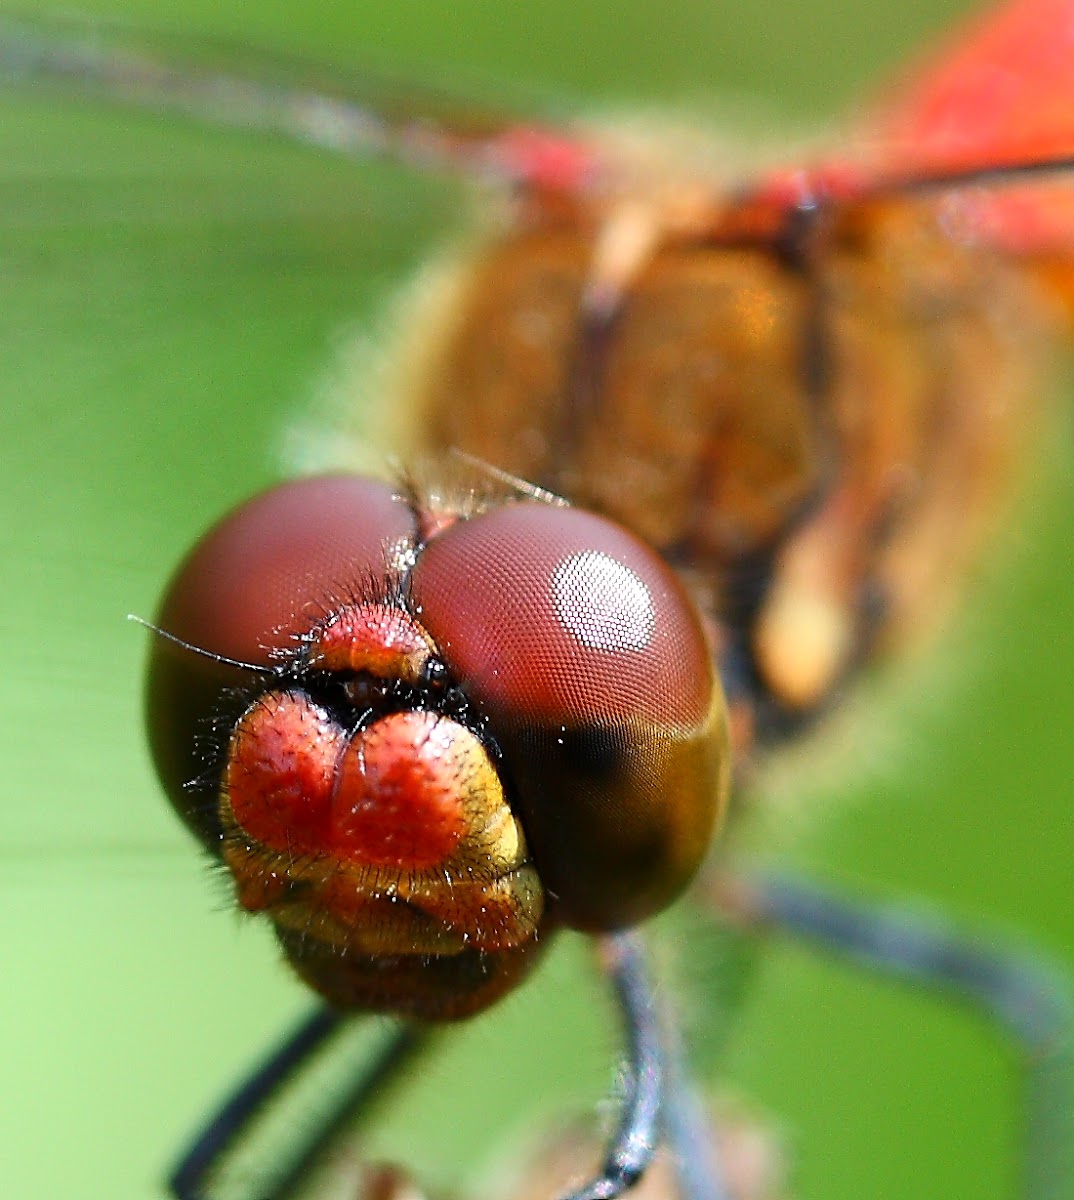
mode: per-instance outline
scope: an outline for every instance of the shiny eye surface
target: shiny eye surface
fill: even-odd
[[[272,649],[286,648],[291,635],[302,633],[324,613],[324,605],[334,597],[348,598],[372,577],[382,578],[389,565],[387,548],[412,538],[415,525],[410,511],[387,484],[357,476],[327,476],[297,480],[268,489],[224,517],[198,542],[169,585],[158,618],[165,630],[204,649],[255,664],[270,664]]]
[[[199,541],[171,581],[156,619],[161,629],[199,649],[267,668],[325,613],[327,605],[383,585],[394,547],[412,540],[415,527],[410,509],[383,483],[354,476],[326,476],[295,481],[269,489],[228,514]],[[237,696],[229,709],[229,690],[250,685],[251,674],[193,653],[161,638],[154,640],[147,683],[147,716],[151,745],[157,770],[173,804],[202,840],[213,843],[219,834],[212,795],[187,786],[205,773],[207,762],[200,742],[210,718],[235,721],[249,701]]]
[[[619,526],[582,510],[519,502],[458,523],[424,547],[409,578],[413,610],[449,667],[493,724],[538,869],[568,924],[587,929],[617,928],[637,922],[666,905],[689,882],[705,852],[728,791],[728,763],[723,699],[711,656],[694,607],[668,566],[644,544]]]

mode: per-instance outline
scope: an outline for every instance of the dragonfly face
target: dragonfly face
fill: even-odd
[[[199,543],[171,583],[158,620],[166,634],[152,653],[147,690],[150,735],[161,780],[181,817],[233,874],[241,907],[268,915],[296,972],[335,1006],[436,1021],[479,1013],[522,981],[560,927],[599,932],[629,927],[665,908],[695,876],[727,803],[730,765],[723,696],[696,608],[668,564],[620,526],[577,508],[533,499],[477,507],[474,493],[401,495],[386,483],[345,474],[287,482],[260,495],[226,517]]]
[[[7,443],[9,494],[24,517],[6,532],[13,564],[9,627],[21,635],[8,727],[20,803],[8,902],[26,996],[5,1059],[24,1081],[15,1129],[28,1128],[18,1165],[49,1194],[148,1194],[180,1131],[299,1000],[254,933],[236,937],[160,808],[136,741],[138,652],[121,615],[152,612],[160,582],[199,531],[227,507],[275,477],[274,443],[331,358],[332,337],[360,310],[368,313],[453,219],[440,188],[383,168],[346,169],[282,147],[264,146],[53,99],[15,99],[16,122],[4,123],[6,177],[4,346],[10,410],[33,412]],[[1070,845],[1063,670],[1070,555],[1058,517],[1052,532],[1035,530],[1016,579],[999,586],[1001,614],[958,651],[986,662],[879,742],[878,756],[905,757],[906,771],[870,777],[868,805],[853,805],[798,852],[803,861],[846,877],[936,896],[1015,929],[1030,928],[1060,950],[1072,940],[1063,844]],[[745,1085],[794,1122],[803,1145],[829,1145],[832,1129],[869,1148],[870,1177],[894,1178],[908,1139],[930,1125],[943,1131],[907,1192],[946,1169],[988,1177],[988,1162],[966,1164],[948,1147],[1001,1120],[977,1083],[993,1061],[972,1030],[949,1015],[921,1016],[921,1002],[891,1000],[890,1022],[874,1034],[856,985],[791,960],[751,1014],[735,1066]],[[435,1078],[484,1078],[492,1047],[528,1041],[531,1015],[570,988],[559,974],[469,1039],[470,1053]],[[733,39],[679,27],[672,44],[704,43],[692,77],[698,92],[712,87],[711,48]],[[863,1102],[882,1075],[895,1099],[916,1092],[894,1130]],[[395,1156],[413,1163],[414,1128],[428,1138],[430,1160],[453,1141],[418,1118],[396,1141]],[[846,1194],[862,1160],[840,1153],[819,1193]],[[814,1081],[830,1077],[845,1062],[847,1093],[819,1111]],[[661,44],[669,15],[655,13],[632,47]],[[611,80],[623,45],[592,39]],[[910,1011],[924,1042],[907,1065],[903,1040]],[[600,1036],[593,1028],[560,1035],[583,1047]],[[938,1079],[933,1120],[920,1078]],[[56,1146],[68,1145],[74,1174],[65,1179]],[[583,1101],[604,1084],[598,1056]],[[577,1087],[564,1072],[549,1088],[567,1096]],[[528,1111],[522,1083],[504,1106]],[[967,1114],[956,1131],[946,1122],[953,1107]],[[861,1048],[861,1068],[845,1047],[850,1035]],[[91,947],[98,966],[79,967]],[[144,848],[174,847],[146,860]],[[960,1094],[959,1073],[976,1082]]]

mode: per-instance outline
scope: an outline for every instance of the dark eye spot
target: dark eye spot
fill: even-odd
[[[608,781],[620,772],[624,764],[624,750],[621,737],[608,727],[586,726],[576,729],[564,730],[556,739],[565,765],[581,777],[595,782]]]

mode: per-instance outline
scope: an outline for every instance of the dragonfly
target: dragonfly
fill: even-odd
[[[116,324],[113,333],[118,338],[120,330],[125,330],[130,342],[133,353],[132,357],[125,359],[125,370],[130,373],[126,383],[128,387],[132,384],[144,384],[145,380],[155,376],[159,368],[159,347],[152,344],[152,338],[146,338],[144,330],[140,328],[137,309],[132,305],[125,314],[120,303],[112,314]],[[136,607],[141,598],[143,610],[152,610],[152,581],[142,574],[144,569],[140,561],[136,563],[132,561],[143,556],[134,552],[128,543],[127,548],[117,552],[114,547],[110,550],[111,558],[108,553],[101,555],[107,571],[109,564],[112,571],[128,580],[126,586],[128,593],[123,607]],[[159,487],[163,495],[179,494],[182,490],[182,485],[177,468],[170,488],[166,486],[168,481],[165,469],[161,464],[168,458],[164,454],[159,461],[138,463],[136,455],[124,454],[121,461],[126,470],[133,470],[136,478],[140,469],[148,480],[147,490],[154,491]],[[81,369],[72,372],[80,381],[87,371],[96,368],[107,373],[108,369],[102,348],[92,344],[94,339],[86,337],[86,345],[82,346],[82,358],[76,359]],[[85,444],[79,436],[79,428],[76,422],[65,423],[60,421],[50,423],[50,436],[58,439],[67,436],[70,447],[68,452],[72,458],[77,457],[79,445],[85,448]],[[160,304],[172,303],[183,309],[184,318],[189,319],[194,306],[194,299],[204,300],[204,296],[170,294],[166,289],[156,295]],[[94,264],[97,268],[96,274],[88,271],[84,289],[76,289],[75,295],[92,295],[95,288],[109,282],[108,269],[103,262]],[[57,490],[52,501],[60,511],[60,515],[78,510],[78,497],[68,492]],[[230,449],[225,451],[223,460],[214,452],[212,472],[214,476],[219,472],[221,460],[226,465],[228,453],[240,458],[242,451],[241,443],[242,431],[232,434]],[[45,660],[47,669],[41,673],[52,678],[63,677],[65,665],[70,661],[51,648],[50,653],[57,656]],[[110,445],[114,455],[116,447],[129,449],[129,443],[122,441],[122,431],[114,421],[109,424],[109,439],[102,439],[106,445]],[[231,358],[232,368],[241,380],[249,379],[250,358],[244,355],[240,356],[236,349],[236,358]],[[409,197],[407,201],[413,206],[419,202],[415,194],[420,192],[423,185],[416,181],[408,180]],[[206,510],[198,514],[198,521],[206,520],[213,515],[212,510],[211,497],[205,495],[201,502]],[[24,148],[25,171],[35,164],[35,149],[28,144]],[[64,593],[70,595],[82,591],[88,585],[83,581],[77,583],[73,580],[68,582]],[[107,453],[98,459],[95,469],[103,473],[110,466],[116,466],[114,457],[110,464]],[[144,552],[153,539],[160,531],[156,528],[144,530],[144,543],[140,549]],[[184,409],[177,411],[173,410],[171,419],[178,423],[188,420],[191,409]],[[94,689],[102,686],[97,678],[90,679],[84,677],[79,677],[83,683],[89,683],[88,693],[91,698],[94,694]],[[158,136],[154,127],[153,132],[147,132],[143,124],[144,149],[146,144],[156,144]],[[141,579],[145,595],[141,597],[128,594],[138,589],[128,581],[132,578]],[[251,221],[256,224],[256,213],[243,213],[240,204],[237,217],[245,216],[251,220],[241,223],[240,228],[248,228]],[[44,746],[37,745],[37,762],[47,761],[53,756],[46,753]],[[233,304],[236,311],[241,311],[243,304],[241,293],[235,292],[233,296]],[[135,189],[131,203],[134,210],[142,212],[144,221],[144,211],[137,203],[137,187]],[[109,385],[117,387],[124,382],[120,373],[118,377],[110,378]],[[283,353],[277,353],[275,361],[278,370],[285,360]],[[167,421],[163,406],[156,410],[156,418]],[[117,116],[113,113],[108,115],[109,129],[113,128]],[[19,263],[18,255],[13,252],[9,260],[17,267]],[[17,356],[20,347],[12,341],[10,351]],[[324,245],[320,247],[323,258],[331,257]],[[153,937],[160,937],[160,927],[154,925]],[[68,838],[73,836],[71,827],[63,831]],[[118,293],[118,299],[121,303],[124,298],[121,287]],[[230,240],[221,234],[220,243],[225,244]],[[56,647],[56,639],[49,639],[49,647]],[[228,993],[230,988],[226,986],[219,989],[222,994]],[[302,233],[302,222],[296,219],[295,223],[300,227],[298,233]],[[83,706],[83,711],[94,709],[96,705]],[[1021,793],[1025,780],[1019,780],[1019,792]],[[79,113],[77,120],[85,122],[86,118]],[[164,572],[158,570],[153,579],[158,578]],[[39,579],[42,577],[31,572],[31,578]],[[137,977],[137,972],[132,969],[129,973],[133,977]],[[101,220],[105,221],[109,218],[109,214],[103,214]],[[237,1021],[236,1025],[246,1029],[242,1021]],[[199,385],[204,388],[205,381],[201,378]],[[56,244],[53,244],[53,255],[57,253]],[[164,501],[158,501],[164,508],[168,507]],[[103,490],[105,485],[98,482],[98,487]],[[92,719],[93,711],[88,711],[87,715]],[[118,563],[115,557],[117,553],[121,556]],[[173,550],[179,550],[178,540]],[[114,734],[104,735],[104,741]],[[64,1022],[60,1021],[56,1027],[62,1027]],[[92,119],[88,127],[92,133]],[[80,141],[72,135],[76,145]],[[144,359],[139,359],[139,353],[144,354]],[[92,472],[94,468],[90,468],[90,478],[93,478]],[[73,386],[76,381],[72,379],[69,384]],[[154,1090],[159,1089],[159,1084],[155,1084]],[[199,522],[191,521],[191,527]],[[287,348],[276,347],[277,351]],[[60,498],[66,496],[66,503]],[[57,225],[62,225],[62,221],[57,221]],[[74,828],[76,833],[78,828],[77,823]],[[47,371],[44,380],[48,381]],[[100,580],[99,572],[95,579]],[[137,128],[133,136],[137,137]],[[71,295],[69,290],[64,294]],[[245,1009],[245,998],[242,1007]],[[82,132],[87,128],[84,124]],[[292,365],[292,370],[298,371]],[[180,139],[185,135],[179,134]],[[426,197],[431,193],[425,192]],[[44,386],[39,382],[38,387]],[[993,790],[990,784],[989,791]]]

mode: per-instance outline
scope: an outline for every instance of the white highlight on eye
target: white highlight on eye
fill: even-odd
[[[634,571],[603,552],[585,551],[570,555],[556,567],[552,575],[552,592],[557,615],[565,628],[586,648],[608,651],[645,649],[649,644],[656,624],[655,610],[648,587]]]

